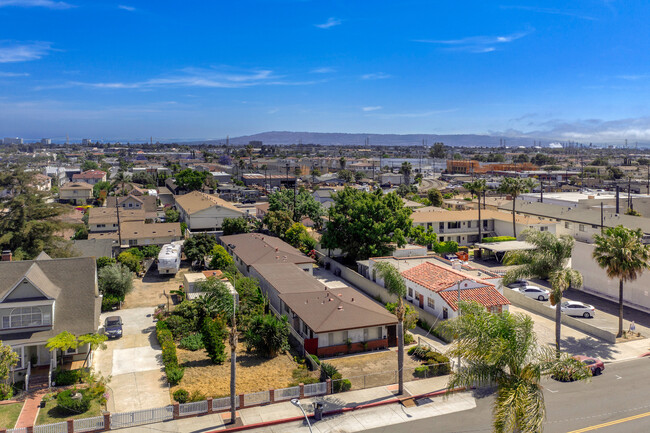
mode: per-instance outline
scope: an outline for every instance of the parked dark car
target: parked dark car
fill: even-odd
[[[108,338],[120,338],[123,332],[122,325],[123,324],[120,316],[110,316],[105,319],[104,331]]]

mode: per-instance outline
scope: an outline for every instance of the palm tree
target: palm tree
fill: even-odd
[[[530,316],[521,313],[513,314],[506,312],[496,314],[488,313],[483,306],[473,302],[461,302],[459,307],[461,315],[440,325],[458,336],[455,345],[446,355],[450,357],[460,356],[464,359],[463,368],[453,372],[448,384],[448,391],[461,386],[469,388],[475,386],[497,386],[497,393],[493,408],[493,430],[498,433],[513,432],[541,432],[545,414],[543,387],[540,383],[542,378],[551,376],[561,371],[569,371],[573,380],[583,380],[589,377],[589,371],[582,363],[563,353],[558,360],[549,347],[538,345]]]
[[[530,178],[515,178],[505,177],[498,188],[500,192],[510,195],[512,198],[512,207],[513,229],[513,235],[516,239],[515,207],[517,197],[522,193],[533,189],[535,185],[535,181]]]
[[[506,285],[518,279],[535,277],[544,279],[548,278],[551,285],[551,304],[556,307],[555,318],[556,353],[559,357],[561,337],[561,301],[565,290],[572,286],[577,287],[582,286],[582,277],[579,272],[567,267],[573,249],[574,239],[568,235],[557,236],[549,232],[542,232],[529,229],[522,233],[528,242],[535,246],[536,249],[516,251],[508,253],[503,261],[507,264],[513,264],[520,265],[505,273],[502,284]]]
[[[390,293],[397,296],[398,300],[395,312],[398,322],[397,328],[398,344],[398,382],[399,386],[398,391],[399,395],[403,394],[403,376],[404,354],[404,339],[403,324],[405,313],[405,308],[403,300],[406,295],[406,285],[398,269],[390,263],[386,262],[379,262],[374,265],[374,269],[378,271],[380,278],[384,280],[384,286]]]
[[[463,185],[472,195],[476,195],[478,199],[478,208],[479,242],[483,241],[482,240],[482,229],[481,206],[481,195],[486,189],[486,179],[477,179],[473,181]]]
[[[346,165],[346,158],[343,156],[341,156],[339,160],[340,169],[342,170],[345,169]]]
[[[408,162],[403,162],[400,168],[400,173],[404,175],[404,180],[406,185],[410,185],[410,177],[412,170],[412,165]]]
[[[116,173],[116,174],[111,184],[111,191],[115,189],[120,186],[122,187],[124,193],[125,188],[124,184],[130,182],[132,177],[123,171],[121,170]]]
[[[645,269],[649,268],[650,252],[650,247],[642,243],[643,233],[641,229],[631,230],[620,225],[614,228],[606,228],[603,234],[594,234],[595,247],[593,257],[601,268],[605,269],[609,278],[619,278],[619,329],[616,337],[621,337],[623,333],[623,301],[624,281],[634,281]]]

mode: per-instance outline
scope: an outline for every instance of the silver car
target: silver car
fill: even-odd
[[[527,297],[541,301],[545,301],[549,299],[550,293],[548,290],[535,286],[527,286],[519,288],[511,289],[517,292],[521,293]]]
[[[576,301],[566,301],[561,303],[561,312],[566,314],[570,316],[577,316],[586,318],[590,318],[595,316],[595,308],[591,305]],[[556,308],[556,306],[551,306],[551,308]]]

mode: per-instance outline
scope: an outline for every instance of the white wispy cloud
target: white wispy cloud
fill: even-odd
[[[597,20],[597,18],[569,11],[557,9],[530,6],[516,5],[501,5],[500,8],[503,9],[510,9],[528,11],[530,12],[547,14],[568,16],[586,20]]]
[[[635,81],[650,78],[650,75],[646,74],[630,74],[628,75],[620,75],[615,78],[617,78],[629,81]]]
[[[8,78],[15,77],[26,77],[30,75],[29,73],[20,73],[8,72],[4,72],[0,71],[0,77],[10,77]]]
[[[328,29],[342,24],[342,20],[334,17],[330,17],[325,23],[318,24],[314,24],[315,27],[323,29]]]
[[[440,114],[448,113],[457,111],[458,109],[454,108],[452,109],[437,110],[423,111],[407,112],[397,113],[374,113],[374,115],[382,119],[407,118],[419,118],[428,117]]]
[[[125,5],[117,5],[118,9],[124,10],[126,11],[133,12],[137,9],[136,8],[131,6]]]
[[[528,30],[528,31],[496,36],[475,36],[457,39],[441,40],[434,40],[424,39],[414,40],[414,42],[433,44],[441,45],[453,50],[464,51],[475,53],[488,53],[496,50],[498,46],[512,42],[522,38],[530,34],[534,30]]]
[[[36,90],[72,87],[87,87],[101,89],[148,89],[166,87],[192,87],[215,88],[239,88],[268,85],[283,86],[293,86],[314,84],[319,81],[292,81],[283,76],[277,75],[270,70],[262,69],[258,70],[230,72],[215,68],[185,68],[175,73],[167,76],[132,82],[92,82],[72,81],[58,85],[37,87]]]
[[[75,7],[74,5],[61,1],[45,0],[0,0],[0,7],[6,7],[10,6],[21,7],[42,7],[50,9],[67,9]]]
[[[8,41],[0,41],[0,63],[6,63],[30,61],[39,59],[48,54],[52,49],[50,42],[41,42],[19,43]]]
[[[391,77],[391,75],[381,72],[378,72],[374,73],[370,73],[362,75],[361,74],[361,79],[366,80],[386,79]]]
[[[378,110],[380,110],[384,107],[380,106],[365,106],[367,107],[362,107],[362,111],[367,112],[375,111]]]
[[[310,71],[312,73],[320,74],[324,74],[336,72],[336,71],[334,68],[330,67],[318,67],[320,68],[315,68]]]

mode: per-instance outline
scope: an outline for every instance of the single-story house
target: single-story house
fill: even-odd
[[[219,229],[222,225],[224,218],[236,218],[245,216],[245,213],[231,203],[213,195],[206,194],[198,191],[194,191],[187,194],[179,196],[175,196],[175,201],[176,207],[180,214],[180,220],[186,223],[190,231],[210,231]]]

